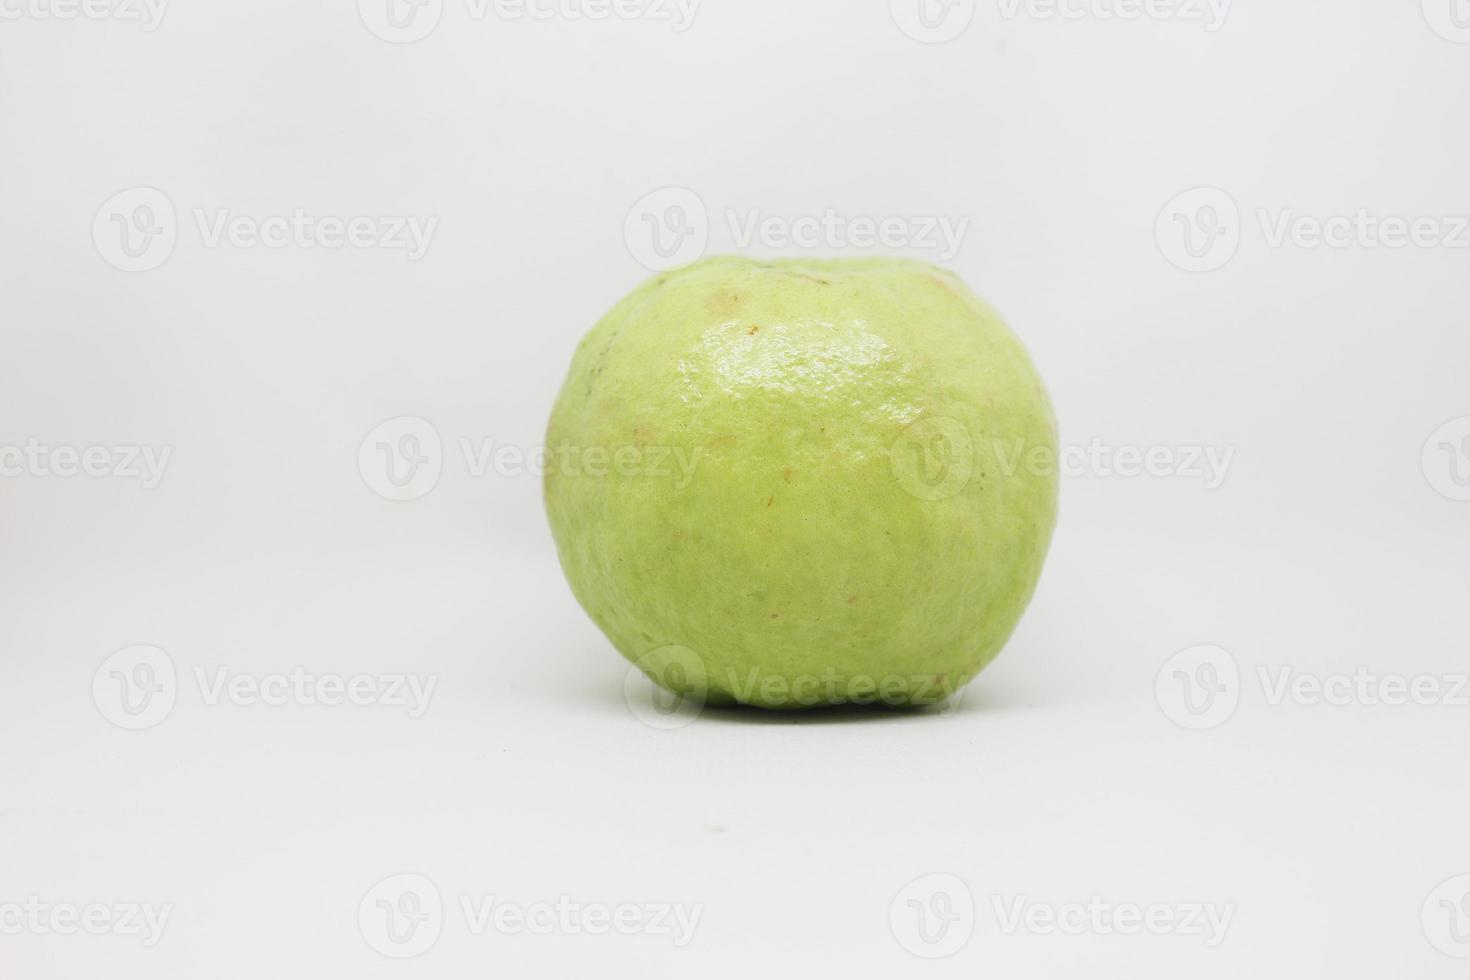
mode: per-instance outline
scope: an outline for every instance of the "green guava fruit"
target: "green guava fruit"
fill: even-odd
[[[1025,349],[997,315],[950,272],[915,260],[873,259],[756,261],[727,255],[655,276],[614,307],[580,343],[549,423],[544,494],[559,557],[576,598],[619,651],[668,691],[706,703],[795,709],[845,703],[924,705],[944,701],[993,659],[1009,638],[1035,589],[1055,524],[1057,504],[1056,425],[1048,397]]]

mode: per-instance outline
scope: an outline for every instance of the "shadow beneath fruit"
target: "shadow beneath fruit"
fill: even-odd
[[[605,690],[608,701],[616,701],[623,709],[652,728],[671,730],[697,724],[767,725],[780,726],[895,723],[940,721],[959,715],[993,714],[1023,707],[1022,701],[1007,697],[1004,691],[967,688],[943,703],[916,707],[879,704],[849,704],[811,707],[792,710],[775,710],[739,704],[705,704],[694,698],[679,697],[645,682]]]
[[[953,703],[919,707],[852,704],[814,707],[795,710],[773,710],[741,705],[704,706],[700,711],[698,720],[702,723],[715,722],[733,724],[774,725],[811,725],[852,724],[928,720],[951,716],[963,708],[962,698],[955,698]]]

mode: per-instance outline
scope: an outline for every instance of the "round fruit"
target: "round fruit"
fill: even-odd
[[[582,340],[550,420],[545,497],[561,563],[578,600],[619,651],[671,692],[705,701],[790,709],[842,703],[930,704],[946,699],[994,658],[1012,633],[1036,585],[1056,520],[1056,425],[1047,395],[1026,352],[1001,319],[953,274],[923,263],[893,259],[760,261],[721,256],[652,278],[620,303]]]

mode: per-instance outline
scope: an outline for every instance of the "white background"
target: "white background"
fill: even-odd
[[[29,461],[0,478],[0,972],[11,978],[114,977],[862,976],[1463,978],[1470,975],[1470,867],[1470,705],[1270,703],[1268,679],[1373,672],[1450,686],[1470,668],[1464,633],[1470,466],[1470,236],[1454,220],[1468,213],[1470,9],[1443,2],[1256,0],[1225,9],[1156,1],[1133,20],[1090,5],[934,4],[928,32],[905,0],[703,0],[690,23],[562,10],[543,20],[450,0],[393,34],[382,1],[172,3],[149,31],[131,6],[65,20],[65,0],[0,1],[0,446],[169,450],[163,477],[61,475]],[[645,212],[711,253],[868,254],[830,236],[810,247],[735,242],[726,212],[792,221],[831,210],[839,219],[968,221],[959,252],[883,248],[952,266],[1005,314],[1042,367],[1069,447],[1207,447],[1233,454],[1222,483],[1177,470],[1131,478],[1090,463],[1063,479],[1063,515],[1038,596],[1009,648],[952,709],[928,714],[707,712],[676,729],[646,724],[646,691],[624,700],[624,664],[576,606],[555,562],[535,476],[509,465],[473,473],[461,443],[534,450],[577,339],[648,272]],[[459,902],[494,895],[496,902],[701,906],[694,936],[474,933]],[[208,702],[198,676],[264,678],[298,668],[318,678],[415,674],[438,684],[421,718],[400,707]],[[293,214],[437,219],[428,250],[209,242],[198,221]],[[1117,905],[1229,908],[1225,938],[1003,930],[995,909],[1096,900]],[[358,449],[380,424],[408,415],[430,421],[442,444],[432,492],[392,503]],[[171,908],[163,936],[63,934],[4,912],[33,898],[55,907],[144,903]],[[444,903],[413,960],[390,959],[376,903],[424,875]],[[146,731],[124,730],[114,668],[131,678],[140,643],[164,650],[178,681]],[[1438,239],[1396,248],[1357,230],[1337,248],[1274,228],[1356,214],[1437,221]],[[1209,656],[1224,708],[1191,716],[1183,684]],[[926,944],[911,899],[930,914],[955,909],[941,940]],[[124,256],[118,219],[163,231]]]

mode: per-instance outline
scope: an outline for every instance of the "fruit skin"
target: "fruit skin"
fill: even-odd
[[[712,703],[795,709],[848,702],[914,705],[941,702],[992,660],[1010,636],[1034,591],[1057,517],[1056,426],[1049,399],[1027,353],[1002,320],[952,273],[922,262],[892,259],[758,261],[724,255],[651,278],[613,308],[580,343],[550,420],[544,498],[561,563],[577,599],[618,650],[666,689]]]

